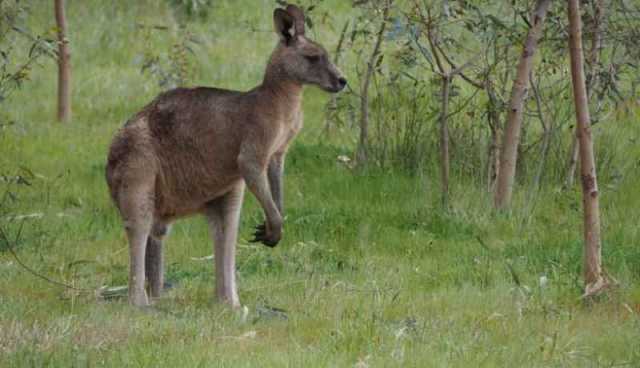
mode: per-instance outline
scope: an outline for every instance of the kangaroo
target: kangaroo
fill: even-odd
[[[281,239],[283,223],[283,184],[284,160],[290,143],[302,127],[303,115],[301,107],[303,85],[315,85],[333,94],[341,91],[347,83],[322,46],[306,37],[303,11],[294,4],[274,10],[273,19],[279,41],[268,62],[262,84],[247,92],[243,92],[203,87],[174,89],[161,94],[128,121],[116,134],[110,147],[106,169],[106,178],[112,198],[122,217],[129,244],[130,269],[129,276],[129,303],[136,306],[148,306],[150,301],[144,286],[146,279],[151,299],[159,296],[164,284],[163,242],[173,220],[196,214],[204,214],[208,221],[214,244],[216,282],[215,293],[217,300],[235,307],[240,307],[235,278],[235,249],[245,185],[258,200],[265,214],[265,222],[256,227],[253,240],[274,248]]]

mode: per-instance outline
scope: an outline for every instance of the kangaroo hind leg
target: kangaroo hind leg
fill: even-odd
[[[235,256],[240,214],[244,192],[244,182],[240,182],[229,192],[223,196],[209,203],[206,213],[214,243],[214,251],[216,282],[216,298],[218,301],[230,304],[234,308],[240,306],[237,290],[235,274]]]
[[[150,234],[147,240],[145,259],[145,273],[148,285],[149,292],[151,297],[155,298],[159,297],[164,286],[164,264],[163,243],[169,230],[169,225],[156,220],[152,226]]]
[[[153,186],[140,184],[126,186],[124,190],[119,193],[119,206],[123,220],[129,243],[130,268],[129,277],[129,303],[136,306],[147,306],[149,303],[145,288],[145,256],[147,244],[151,230],[153,221]]]

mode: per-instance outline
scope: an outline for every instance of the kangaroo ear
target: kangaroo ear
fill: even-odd
[[[283,9],[277,8],[274,12],[273,16],[274,20],[274,24],[275,30],[281,39],[285,44],[289,44],[294,36],[295,31],[294,26],[295,20],[291,14]]]
[[[296,35],[305,35],[305,18],[304,13],[300,7],[290,4],[286,6],[286,11],[294,18],[295,24],[295,31]]]

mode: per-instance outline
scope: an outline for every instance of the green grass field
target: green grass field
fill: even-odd
[[[203,218],[177,221],[166,244],[167,278],[175,285],[148,311],[130,307],[124,299],[104,300],[95,293],[70,291],[37,279],[20,267],[5,248],[0,253],[0,366],[271,367],[640,367],[640,312],[639,147],[626,140],[640,136],[639,129],[623,122],[608,132],[621,142],[613,163],[627,171],[620,181],[601,178],[605,267],[620,285],[590,304],[581,300],[582,227],[580,190],[560,191],[553,185],[544,186],[532,207],[526,198],[527,187],[518,187],[512,214],[493,214],[490,194],[473,183],[453,178],[451,211],[443,211],[439,204],[438,171],[430,168],[418,175],[373,170],[355,174],[335,159],[340,155],[352,153],[353,146],[319,140],[327,94],[310,88],[305,93],[305,127],[287,159],[285,239],[274,249],[247,243],[253,226],[261,222],[263,215],[250,194],[245,201],[238,253],[239,295],[248,315],[213,302],[213,261],[197,259],[211,255],[213,249]],[[22,260],[38,272],[81,288],[94,289],[127,284],[128,260],[126,237],[104,181],[106,154],[111,137],[126,119],[161,91],[152,75],[140,73],[140,56],[148,49],[166,53],[176,38],[176,19],[166,2],[107,2],[93,1],[69,2],[68,14],[73,54],[73,122],[65,126],[54,122],[56,69],[53,61],[45,59],[22,89],[2,105],[13,124],[0,132],[0,194],[10,190],[0,220],[12,239],[21,232],[15,248]],[[276,40],[271,30],[272,1],[218,2],[208,19],[191,22],[188,28],[202,39],[195,52],[193,84],[246,90],[259,83],[267,57]],[[36,31],[45,32],[53,26],[52,6],[32,5],[31,23]],[[333,50],[340,26],[313,31],[317,39]],[[135,24],[164,25],[170,28],[148,36]],[[339,11],[348,9],[347,2],[331,0],[321,6]],[[30,184],[8,183],[18,175]]]

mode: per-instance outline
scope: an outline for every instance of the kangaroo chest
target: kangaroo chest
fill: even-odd
[[[303,124],[303,116],[301,108],[296,108],[292,113],[287,116],[278,124],[279,128],[272,145],[271,144],[270,154],[273,154],[277,152],[284,152],[301,129]]]

